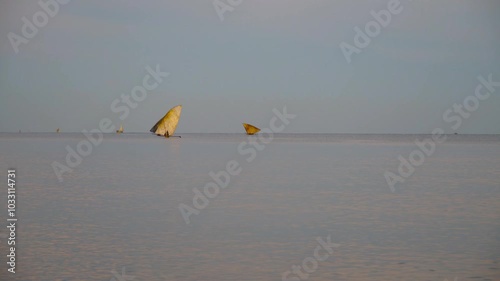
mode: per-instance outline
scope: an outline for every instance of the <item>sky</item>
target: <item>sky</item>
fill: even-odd
[[[99,121],[109,117],[117,127],[122,123],[126,132],[147,132],[173,105],[182,104],[183,110],[177,133],[241,133],[243,121],[262,128],[268,127],[275,108],[281,110],[285,105],[288,112],[297,115],[284,131],[292,133],[429,133],[436,127],[453,134],[452,123],[444,121],[442,115],[456,103],[460,104],[475,92],[479,75],[487,78],[490,73],[493,81],[500,81],[500,2],[496,0],[467,1],[461,0],[421,1],[401,0],[398,13],[391,14],[391,18],[370,41],[347,60],[340,46],[344,42],[355,47],[356,26],[362,30],[375,19],[371,13],[386,10],[395,0],[372,1],[292,0],[200,0],[196,1],[174,0],[135,1],[131,0],[73,0],[61,5],[43,24],[43,9],[37,1],[22,1],[0,0],[0,132],[54,132],[58,127],[63,132],[78,132],[99,128]],[[487,99],[482,101],[456,131],[461,133],[500,134],[500,87]],[[124,117],[110,106],[123,95],[131,95],[132,89],[142,85],[149,66],[170,74]],[[34,15],[38,15],[39,28],[29,39],[23,35],[24,18],[32,24]],[[22,38],[22,43],[12,43],[12,34]],[[218,13],[214,3],[226,11]],[[56,0],[40,0],[44,3]]]

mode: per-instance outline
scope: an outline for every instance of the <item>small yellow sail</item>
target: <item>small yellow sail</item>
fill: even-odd
[[[182,105],[178,105],[169,110],[164,117],[159,120],[151,129],[150,132],[152,132],[160,136],[170,137],[170,136],[174,135],[176,129],[179,121],[182,109]]]
[[[116,132],[117,133],[123,133],[124,131],[122,124],[120,127]]]
[[[249,135],[253,135],[259,132],[260,130],[260,129],[252,125],[245,123],[243,123],[243,127],[245,128],[247,134]]]

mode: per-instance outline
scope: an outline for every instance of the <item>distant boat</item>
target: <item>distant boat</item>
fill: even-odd
[[[124,131],[122,124],[118,130],[116,130],[116,133],[123,133]]]
[[[59,133],[60,129],[58,127],[56,130],[56,133]]]
[[[260,130],[260,129],[252,125],[245,123],[243,123],[243,127],[245,128],[247,135],[253,135],[259,132]]]
[[[177,127],[180,117],[182,109],[182,105],[177,105],[168,111],[165,116],[158,121],[149,131],[159,136],[163,136],[168,138],[173,136]]]

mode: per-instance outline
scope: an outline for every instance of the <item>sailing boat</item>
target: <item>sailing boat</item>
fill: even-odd
[[[253,135],[259,132],[260,130],[260,129],[252,125],[245,123],[243,123],[243,127],[245,128],[247,135]]]
[[[172,137],[174,134],[179,121],[182,109],[182,105],[177,105],[168,111],[165,116],[158,121],[151,129],[150,131],[159,136],[164,136],[167,138]]]
[[[123,133],[124,131],[122,124],[118,130],[116,130],[116,133]]]
[[[58,128],[57,127],[56,132],[59,133],[60,129]]]

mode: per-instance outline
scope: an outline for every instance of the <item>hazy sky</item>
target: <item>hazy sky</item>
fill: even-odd
[[[442,116],[445,111],[474,93],[480,75],[486,77],[492,72],[494,81],[500,81],[500,1],[462,1],[458,0],[424,1],[401,0],[402,12],[392,16],[390,23],[358,54],[353,54],[351,63],[347,62],[339,46],[343,41],[354,46],[355,26],[362,28],[373,19],[369,11],[386,9],[389,1],[277,0],[244,0],[220,20],[212,0],[194,1],[178,0],[124,1],[74,0],[59,7],[59,11],[26,43],[20,44],[16,54],[8,36],[10,31],[22,37],[23,16],[33,23],[33,15],[42,9],[36,1],[0,0],[0,131],[53,131],[57,128],[76,132],[98,128],[99,120],[110,117],[117,126],[122,122],[126,131],[146,132],[174,105],[183,104],[183,111],[177,132],[243,132],[242,121],[267,128],[274,107],[281,109],[284,105],[298,117],[286,128],[286,132],[365,133],[428,133],[438,126],[452,133],[451,124],[443,121]],[[112,102],[123,94],[130,95],[132,88],[141,85],[148,65],[171,74],[122,120],[111,109]],[[496,92],[479,106],[457,131],[464,133],[500,133],[500,87]]]

